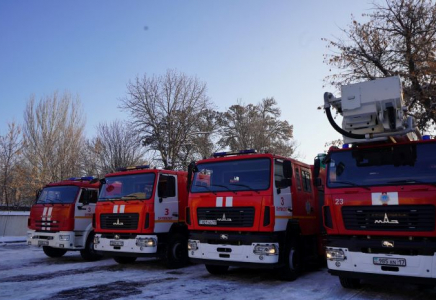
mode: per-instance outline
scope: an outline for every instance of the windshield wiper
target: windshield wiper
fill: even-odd
[[[198,187],[202,187],[206,189],[210,192],[211,192],[216,195],[217,193],[216,192],[211,190],[209,187],[202,185],[197,185],[197,184],[194,186]]]
[[[121,199],[119,198],[99,198],[98,201],[115,201]]]
[[[55,202],[53,201],[55,200],[49,199],[45,199],[45,201],[43,202],[37,203],[40,204],[51,204],[53,207]]]
[[[346,184],[351,185],[355,187],[360,187],[368,190],[372,190],[370,188],[366,186],[362,186],[350,181],[335,181],[331,183],[333,183]]]
[[[128,200],[140,199],[135,195],[125,195],[127,196],[122,196],[121,199],[122,200],[126,202],[128,202]]]
[[[406,179],[402,180],[399,180],[386,182],[389,184],[422,184],[427,185],[436,186],[436,182],[425,182],[420,180],[412,179]]]
[[[227,186],[223,185],[213,184],[210,186],[216,186],[225,188],[230,191],[234,193],[235,194],[237,194],[236,191],[235,191],[231,189]]]
[[[254,191],[258,193],[259,194],[260,192],[254,189],[248,185],[244,184],[236,183],[230,183],[230,185],[232,185],[246,187],[251,191]]]

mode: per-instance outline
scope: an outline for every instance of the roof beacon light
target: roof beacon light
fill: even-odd
[[[256,153],[258,152],[254,149],[247,149],[243,150],[240,150],[239,153],[242,154],[247,154]]]
[[[425,135],[421,137],[423,138],[421,139],[426,140],[431,140],[431,139],[430,135]]]
[[[215,152],[217,153],[213,153],[213,157],[219,157],[228,155],[230,154],[227,154],[231,152]]]
[[[138,166],[131,166],[122,168],[118,168],[117,171],[121,172],[135,170],[148,169],[151,167],[148,165],[142,165]]]
[[[84,181],[90,181],[94,179],[94,177],[92,176],[88,176],[84,177],[79,178]]]
[[[243,150],[240,150],[236,152],[219,152],[213,153],[213,157],[220,157],[232,155],[249,154],[256,153],[258,152],[254,149],[247,149]]]

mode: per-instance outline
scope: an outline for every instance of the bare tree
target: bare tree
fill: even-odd
[[[348,28],[341,30],[346,38],[324,39],[330,52],[324,56],[324,62],[338,69],[338,72],[326,77],[325,82],[335,86],[350,83],[397,75],[401,77],[403,83],[405,98],[409,111],[418,121],[418,125],[421,130],[425,130],[436,121],[436,62],[435,58],[436,40],[436,6],[431,0],[387,0],[383,5],[373,3],[373,12],[362,16],[369,18],[368,22],[361,24],[352,17],[352,21]]]
[[[97,130],[97,136],[92,141],[88,142],[88,149],[90,149],[90,156],[97,160],[87,167],[93,166],[97,172],[97,175],[101,176],[107,173],[114,172],[119,168],[131,166],[139,165],[144,163],[144,150],[141,149],[141,142],[137,133],[131,130],[127,124],[120,121],[115,121],[109,124],[103,123],[98,125]]]
[[[262,152],[267,152],[274,153],[286,156],[293,156],[294,152],[293,133],[293,126],[286,121],[279,120],[281,113],[274,98],[266,98],[256,105],[250,104],[246,105],[239,103],[230,107],[227,112],[223,113],[220,121],[222,137],[218,143],[223,147],[228,147],[233,151],[252,148]]]
[[[99,148],[95,146],[97,138],[93,138],[91,139],[85,139],[84,146],[80,154],[81,170],[81,174],[84,176],[94,176],[98,178],[102,178],[106,173],[99,168],[99,156],[98,152]]]
[[[189,165],[189,162],[209,157],[213,153],[219,150],[220,146],[217,142],[219,139],[219,121],[221,117],[221,113],[210,109],[205,109],[198,117],[196,126],[193,132],[188,136],[186,144],[183,145],[179,154],[179,159],[183,166]]]
[[[18,186],[20,179],[18,175],[17,168],[20,161],[22,145],[21,140],[21,128],[14,122],[8,124],[8,131],[5,136],[0,136],[0,180],[1,184],[0,189],[0,200],[2,200],[7,207],[11,204],[14,204],[17,199],[18,190]]]
[[[141,78],[137,77],[134,81],[128,82],[128,96],[123,99],[120,107],[129,112],[132,120],[131,126],[141,137],[143,145],[150,151],[156,151],[163,167],[167,169],[181,169],[186,167],[183,157],[190,157],[195,149],[192,145],[192,137],[200,126],[202,114],[212,107],[206,94],[206,84],[200,81],[195,77],[191,77],[183,73],[172,70],[168,70],[164,76],[149,76],[145,75]]]
[[[23,130],[24,146],[23,152],[28,164],[32,169],[33,178],[30,184],[37,188],[49,182],[57,181],[80,174],[80,156],[84,143],[84,138],[83,133],[85,122],[78,97],[73,98],[71,94],[67,92],[61,95],[55,91],[53,94],[42,99],[36,104],[34,95],[28,101],[24,115],[24,126]]]

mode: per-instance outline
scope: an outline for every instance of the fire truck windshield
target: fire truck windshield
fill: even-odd
[[[436,143],[422,143],[420,144],[401,144],[403,145],[366,148],[361,149],[357,148],[346,151],[331,152],[327,159],[328,174],[327,183],[329,188],[362,187],[388,185],[421,184],[436,185],[436,151]]]
[[[47,187],[43,189],[38,198],[37,204],[69,204],[74,202],[80,188],[76,186],[54,186],[52,187]]]
[[[152,196],[153,189],[155,181],[155,173],[147,173],[145,174],[134,174],[122,176],[106,177],[99,196],[99,201],[103,201],[119,199],[126,200],[134,200],[138,199],[143,200],[150,199]]]
[[[196,193],[212,192],[213,193],[226,191],[230,191],[234,192],[252,190],[256,191],[269,189],[270,184],[271,162],[270,158],[255,158],[257,159],[224,160],[208,163],[201,163],[197,165],[198,172],[196,172],[191,188],[191,192]]]

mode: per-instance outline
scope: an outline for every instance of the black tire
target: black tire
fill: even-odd
[[[87,239],[86,244],[84,249],[80,251],[80,253],[82,257],[85,261],[96,261],[102,258],[102,255],[97,254],[94,248],[94,233],[90,233]]]
[[[188,261],[187,238],[180,234],[177,233],[169,237],[168,243],[166,249],[165,260],[165,264],[167,268],[174,269],[183,267],[187,265]]]
[[[229,268],[229,266],[221,265],[212,265],[206,264],[205,266],[208,272],[213,275],[221,275],[226,274]]]
[[[298,247],[295,247],[291,245],[290,245],[286,247],[285,260],[285,265],[282,269],[282,271],[281,275],[283,280],[289,281],[293,281],[297,279],[301,273],[302,267],[302,260],[301,253]]]
[[[114,257],[114,259],[117,263],[122,264],[131,264],[135,262],[137,258],[138,257],[131,256],[133,257],[127,256],[118,256]]]
[[[67,251],[67,250],[56,248],[55,248],[48,246],[43,246],[43,250],[45,254],[49,257],[54,258],[62,257]]]
[[[360,288],[360,279],[356,278],[339,277],[340,283],[341,284],[343,288],[351,289],[355,289]]]

